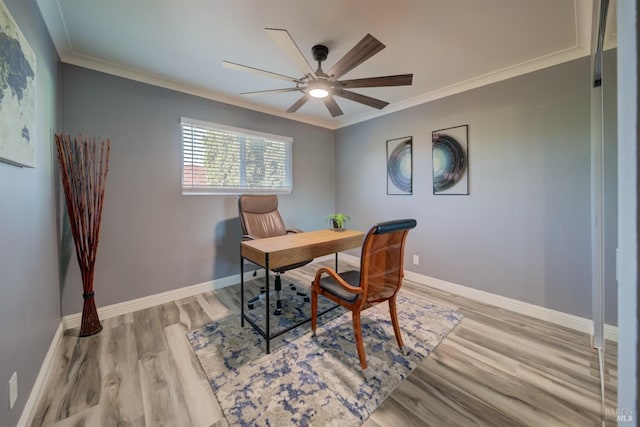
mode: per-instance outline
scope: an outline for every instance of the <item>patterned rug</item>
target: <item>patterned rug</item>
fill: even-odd
[[[271,342],[271,354],[265,354],[265,341],[247,322],[242,329],[239,314],[226,318],[190,332],[188,337],[230,425],[299,426],[360,426],[384,400],[435,348],[462,319],[462,314],[453,310],[429,304],[421,304],[399,295],[397,305],[405,352],[399,350],[392,328],[387,303],[378,304],[362,313],[363,338],[368,367],[365,371],[361,370],[353,335],[351,313],[338,308],[320,317],[316,338],[311,337],[309,322]],[[264,305],[256,307],[255,312],[264,313]]]

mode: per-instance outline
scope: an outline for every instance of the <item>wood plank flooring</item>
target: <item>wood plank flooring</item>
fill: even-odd
[[[383,403],[363,425],[367,427],[389,426],[602,426],[600,403],[599,365],[596,352],[590,348],[590,337],[585,334],[405,280],[401,293],[411,298],[453,308],[464,313],[465,319],[442,343]],[[65,332],[50,378],[32,425],[37,426],[222,426],[228,425],[186,338],[186,332],[233,313],[239,313],[239,286],[233,286],[102,321],[104,330],[96,336],[78,339],[78,329]],[[617,345],[607,341],[605,358],[606,406],[615,410],[617,379]],[[286,279],[307,284],[311,281],[318,263],[285,274]],[[607,421],[606,426],[615,425],[615,421]],[[342,263],[340,269],[353,267]]]

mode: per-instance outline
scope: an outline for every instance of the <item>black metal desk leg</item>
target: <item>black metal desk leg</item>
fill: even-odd
[[[270,292],[269,287],[269,256],[268,252],[265,256],[265,284],[266,294],[265,298],[266,304],[266,349],[266,353],[269,354],[270,352],[270,340],[271,336],[270,331],[270,305],[269,296]]]
[[[338,254],[336,251],[335,256],[335,271],[338,272]]]
[[[240,260],[241,268],[240,266],[241,274],[241,327],[244,327],[244,320],[245,322],[244,315],[244,258],[241,254]]]

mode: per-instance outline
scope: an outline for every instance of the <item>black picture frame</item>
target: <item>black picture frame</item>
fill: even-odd
[[[432,131],[432,169],[433,195],[469,195],[469,137],[469,125],[467,124]]]

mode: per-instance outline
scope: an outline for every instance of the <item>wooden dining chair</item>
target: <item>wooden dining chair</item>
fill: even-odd
[[[366,234],[362,247],[360,269],[337,273],[333,268],[327,267],[320,268],[316,273],[312,288],[311,306],[312,316],[312,335],[315,336],[317,324],[318,296],[322,295],[336,303],[352,311],[353,327],[360,364],[363,370],[368,368],[362,339],[361,312],[374,305],[388,300],[392,324],[398,345],[402,349],[403,344],[396,311],[396,296],[401,286],[404,275],[403,267],[404,247],[408,231],[416,227],[417,223],[415,219],[402,219],[384,222],[373,225]]]

